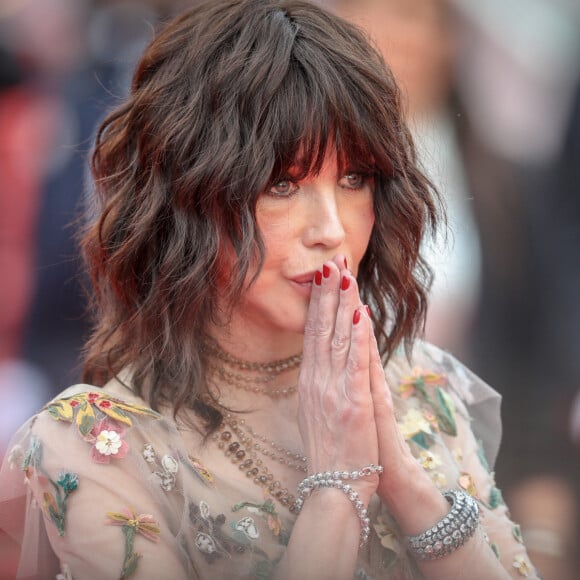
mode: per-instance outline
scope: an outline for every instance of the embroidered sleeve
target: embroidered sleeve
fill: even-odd
[[[447,377],[450,387],[445,389],[448,399],[447,408],[455,408],[455,433],[442,429],[442,441],[456,469],[447,472],[448,479],[443,486],[461,488],[477,499],[480,505],[482,526],[492,549],[507,571],[515,578],[523,578],[538,579],[537,572],[529,559],[517,525],[510,520],[508,509],[495,482],[492,468],[487,458],[482,441],[477,439],[472,428],[473,422],[467,410],[466,398],[469,402],[470,393],[466,393],[465,399],[461,397],[464,380],[468,380],[471,393],[475,390],[482,392],[489,388],[451,356],[429,346],[425,362],[438,372]],[[434,466],[434,459],[428,455],[430,450],[421,456],[422,465],[433,474],[440,468]],[[481,385],[474,384],[477,380]]]
[[[142,469],[141,442],[147,422],[153,430],[160,416],[145,407],[129,404],[96,391],[79,393],[53,401],[32,423],[29,429],[27,448],[20,451],[21,461],[15,458],[16,465],[22,469],[31,492],[29,509],[37,511],[53,552],[66,574],[62,577],[90,579],[143,578],[196,578],[195,571],[188,570],[175,539],[180,523],[170,516],[174,512],[161,504],[152,490],[157,481],[149,483],[148,474]],[[25,528],[24,546],[34,530]]]

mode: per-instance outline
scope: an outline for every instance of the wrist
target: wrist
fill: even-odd
[[[382,478],[377,491],[380,498],[397,522],[403,534],[410,536],[418,534],[432,526],[449,513],[450,509],[449,504],[427,474],[417,463],[413,462],[405,472],[405,478],[397,478],[397,481],[389,480],[388,470]]]

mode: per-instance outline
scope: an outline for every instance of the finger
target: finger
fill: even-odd
[[[337,266],[342,274],[344,270],[348,270],[348,264],[346,256],[343,254],[338,254],[333,257],[333,261]]]
[[[348,270],[343,269],[341,273],[341,278],[339,296],[339,303],[336,318],[334,332],[332,342],[332,364],[334,369],[338,372],[342,374],[346,366],[350,348],[352,327],[353,325],[353,316],[356,310],[361,304],[356,280]]]
[[[379,444],[391,459],[395,460],[394,453],[399,457],[407,456],[409,451],[401,432],[397,425],[394,404],[391,391],[388,385],[375,336],[371,325],[371,331],[369,336],[370,348],[370,388],[373,404]]]
[[[314,276],[311,288],[312,288],[308,307],[305,325],[303,347],[304,358],[307,358],[313,351],[316,334],[314,330],[318,311],[320,298],[322,290],[321,286],[323,277],[322,270],[317,270]]]
[[[351,326],[351,337],[350,344],[345,372],[345,393],[348,399],[357,404],[371,403],[370,382],[370,362],[369,339],[370,320],[364,307],[359,307],[354,310]]]
[[[323,275],[321,284],[317,310],[315,319],[313,321],[312,333],[314,338],[312,346],[316,361],[321,365],[328,367],[330,360],[331,344],[335,326],[337,311],[339,304],[340,276],[340,271],[334,262],[329,261],[324,263],[322,270]]]

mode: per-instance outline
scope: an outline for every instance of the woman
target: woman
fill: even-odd
[[[378,55],[354,27],[307,3],[295,1],[232,0],[204,3],[175,20],[154,40],[137,67],[129,100],[106,119],[98,136],[92,165],[99,205],[96,220],[84,236],[84,248],[95,291],[96,327],[87,349],[86,384],[65,390],[19,432],[3,473],[3,528],[18,537],[20,503],[28,502],[19,576],[47,578],[60,564],[62,577],[87,578],[452,578],[503,578],[535,575],[471,430],[467,404],[496,402],[490,390],[446,354],[413,339],[424,317],[428,270],[418,251],[423,235],[436,222],[436,201],[429,184],[415,166],[413,147],[401,117],[397,88]],[[492,455],[496,423],[490,421],[486,441]]]

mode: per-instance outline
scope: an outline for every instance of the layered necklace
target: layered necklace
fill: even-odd
[[[282,373],[297,368],[302,360],[302,355],[298,354],[288,358],[264,363],[250,362],[239,359],[221,349],[215,341],[206,341],[202,348],[209,358],[209,370],[213,377],[214,381],[222,382],[239,389],[256,394],[264,394],[273,398],[284,397],[294,394],[297,390],[297,385],[281,386],[272,384]]]
[[[274,476],[266,462],[274,462],[288,467],[298,472],[307,473],[307,457],[259,433],[243,418],[238,418],[231,413],[226,412],[221,425],[211,438],[230,460],[257,485],[268,490],[272,497],[292,511],[296,497]],[[263,394],[274,398],[289,396],[297,392],[297,386],[283,387],[271,385],[283,372],[298,368],[302,359],[302,355],[295,355],[291,357],[266,363],[258,363],[241,360],[224,351],[214,342],[207,342],[203,347],[209,359],[210,380],[217,385],[222,381],[231,386],[256,394]]]

